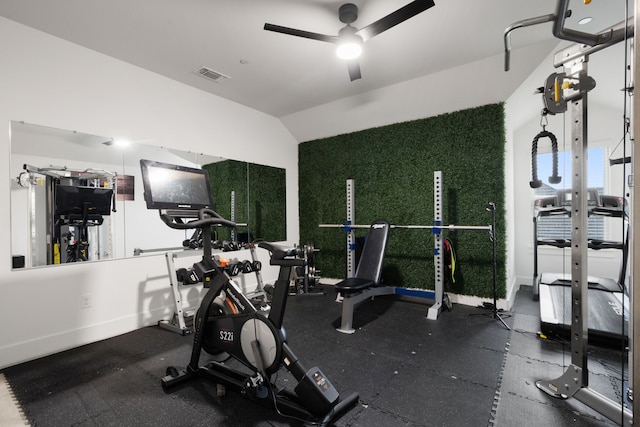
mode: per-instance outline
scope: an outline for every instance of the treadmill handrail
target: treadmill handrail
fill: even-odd
[[[617,218],[628,218],[627,212],[616,207],[593,206],[588,208],[588,216],[597,216]],[[561,206],[557,207],[535,208],[536,212],[536,217],[561,216],[571,217],[571,213],[570,206]]]
[[[620,241],[613,241],[598,239],[588,239],[588,247],[591,249],[596,250],[613,249],[620,250],[624,249],[624,242]],[[567,248],[571,246],[571,239],[567,238],[565,239],[559,238],[557,239],[537,239],[537,244],[540,246],[549,246],[559,248]]]
[[[626,211],[616,207],[610,207],[596,206],[589,210],[590,215],[603,216],[607,217],[622,218],[628,218],[628,214]]]
[[[565,216],[570,217],[571,215],[570,206],[558,206],[556,207],[536,208],[536,217],[559,216]]]

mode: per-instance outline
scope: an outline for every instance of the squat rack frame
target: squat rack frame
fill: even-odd
[[[463,230],[486,231],[494,242],[496,237],[493,225],[480,226],[442,225],[442,171],[434,171],[434,218],[433,225],[390,225],[390,229],[424,229],[431,230],[434,237],[434,290],[410,289],[395,286],[395,294],[431,299],[435,302],[429,307],[426,317],[430,320],[436,320],[442,310],[442,302],[445,297],[444,290],[444,263],[442,230]],[[347,274],[349,278],[354,277],[356,268],[355,261],[355,229],[369,229],[371,225],[355,225],[355,181],[349,178],[346,182],[346,212],[347,216],[345,224],[320,224],[319,228],[342,228],[346,233],[346,254]],[[495,271],[497,267],[494,261],[494,306],[495,304]]]

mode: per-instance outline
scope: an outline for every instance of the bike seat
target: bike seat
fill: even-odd
[[[370,288],[378,286],[374,280],[363,278],[348,278],[336,284],[334,289],[344,295],[358,293]]]

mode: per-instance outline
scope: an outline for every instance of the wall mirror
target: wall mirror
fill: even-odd
[[[215,238],[221,241],[251,242],[257,240],[286,241],[285,169],[225,159],[220,157],[135,143],[122,146],[111,138],[15,121],[11,121],[11,177],[11,244],[14,269],[138,256],[182,249],[192,237],[188,232],[170,229],[159,219],[157,211],[146,210],[139,161],[145,159],[208,169],[216,210],[223,216],[244,224],[234,233],[221,229]]]

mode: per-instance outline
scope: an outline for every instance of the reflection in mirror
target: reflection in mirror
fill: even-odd
[[[11,125],[11,176],[16,178],[11,182],[11,244],[14,268],[30,267],[127,257],[183,248],[191,236],[184,231],[170,229],[159,219],[157,212],[146,210],[139,162],[141,158],[194,167],[204,167],[209,171],[216,207],[222,215],[248,225],[238,229],[238,236],[220,235],[219,239],[245,242],[256,239],[286,240],[285,205],[285,170],[228,160],[208,155],[139,144],[120,145],[111,138],[13,121]],[[263,187],[272,188],[268,191],[259,190]]]
[[[230,160],[217,162],[203,165],[209,174],[216,211],[224,217],[246,226],[238,227],[236,236],[232,236],[229,230],[219,231],[217,237],[221,240],[235,240],[241,242],[252,242],[256,240],[281,241],[286,239],[286,206],[283,202],[286,198],[285,169]]]
[[[14,257],[14,267],[50,265],[70,262],[113,258],[119,249],[114,245],[114,230],[118,228],[120,216],[116,214],[115,193],[116,177],[122,173],[123,154],[110,148],[113,141],[105,137],[67,131],[17,122],[11,122],[12,147],[11,158],[11,175],[17,177],[11,188],[11,211],[12,253]]]
[[[247,165],[248,187],[249,193],[248,197],[249,225],[249,231],[254,238],[270,241],[286,240],[286,204],[281,202],[286,199],[286,181],[284,169],[250,163]]]

